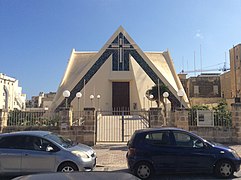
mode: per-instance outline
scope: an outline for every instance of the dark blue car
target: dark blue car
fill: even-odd
[[[184,130],[176,128],[152,128],[148,129],[136,130],[128,143],[128,151],[126,155],[129,169],[137,176],[142,179],[148,179],[155,173],[168,173],[173,172],[180,173],[213,173],[222,178],[230,178],[233,174],[235,172],[239,171],[241,160],[238,154],[233,149],[217,144],[209,142],[194,134]]]

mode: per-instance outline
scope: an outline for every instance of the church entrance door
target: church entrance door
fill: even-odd
[[[113,110],[129,110],[130,108],[130,97],[129,82],[112,82],[112,106]]]

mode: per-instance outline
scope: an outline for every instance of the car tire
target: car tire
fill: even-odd
[[[67,162],[65,163],[64,163],[59,166],[57,171],[60,172],[69,172],[78,171],[78,169],[76,165],[72,163],[68,162]]]
[[[215,167],[215,172],[218,177],[223,178],[229,178],[233,176],[234,170],[233,166],[231,162],[226,160],[222,160],[218,162],[217,163]]]
[[[149,179],[153,176],[154,172],[152,165],[150,163],[143,161],[138,163],[137,163],[134,168],[134,174],[141,179]]]

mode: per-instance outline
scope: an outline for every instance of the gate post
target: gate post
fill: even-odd
[[[162,113],[162,108],[150,108],[149,118],[150,124],[149,126],[152,127],[159,127],[164,125],[164,117]]]
[[[234,135],[231,137],[235,138],[231,141],[234,141],[236,143],[241,143],[241,103],[234,103],[232,104],[231,105],[232,121],[232,126],[234,129],[234,133],[233,131]]]
[[[91,145],[91,146],[96,144],[96,138],[95,131],[96,129],[95,124],[96,126],[95,119],[95,108],[84,108],[84,129],[85,127],[84,142],[86,144]]]
[[[68,108],[66,108],[62,109],[59,113],[61,118],[60,125],[60,131],[64,131],[69,129],[69,128],[72,124],[72,110]]]
[[[179,108],[181,109],[177,109],[175,112],[175,123],[176,127],[187,130],[189,130],[189,125],[188,121],[189,123],[188,119],[189,115],[188,117],[189,110],[184,108]]]

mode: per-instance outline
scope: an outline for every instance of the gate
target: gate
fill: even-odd
[[[149,115],[149,111],[97,111],[96,114],[96,141],[99,142],[127,142],[130,138],[134,131],[138,129],[142,129],[150,127]]]

